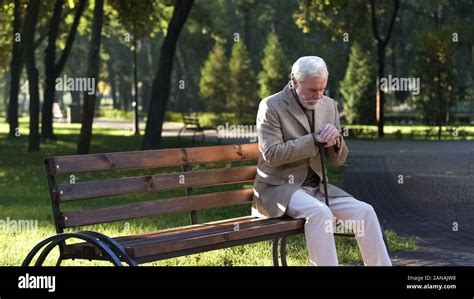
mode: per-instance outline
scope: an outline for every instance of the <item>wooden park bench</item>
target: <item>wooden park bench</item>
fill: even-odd
[[[46,170],[55,225],[57,234],[41,241],[29,252],[22,265],[29,266],[36,255],[35,265],[40,266],[55,247],[59,247],[60,256],[56,265],[67,259],[106,260],[117,266],[125,264],[133,266],[144,263],[223,248],[273,239],[273,260],[275,265],[286,265],[286,237],[304,232],[304,219],[292,219],[288,217],[270,219],[246,216],[204,223],[199,223],[197,211],[213,208],[223,208],[236,205],[248,205],[249,214],[253,196],[251,185],[244,189],[193,195],[193,188],[238,183],[252,183],[256,174],[256,164],[242,166],[241,161],[256,161],[259,153],[258,144],[248,144],[155,150],[64,156],[58,156],[45,159]],[[159,230],[148,233],[115,237],[109,237],[97,231],[80,231],[81,227],[89,225],[111,223],[119,221],[164,215],[175,213],[190,213],[191,225]],[[185,190],[185,196],[170,198],[130,202],[98,207],[76,208],[62,208],[69,204],[81,201],[104,201],[107,197],[128,196],[139,193],[157,193],[177,189]],[[80,174],[84,175],[92,172],[115,173],[115,176],[107,175],[107,179],[82,181],[64,184],[57,183],[61,177]],[[179,166],[180,171],[169,173],[160,172],[155,174],[114,178],[125,170],[147,170],[154,173],[156,168],[166,168]],[[200,165],[212,163],[224,164],[230,167],[192,170]],[[71,244],[72,239],[81,240]]]
[[[198,113],[193,112],[195,113],[182,113],[182,117],[184,125],[179,131],[178,134],[178,142],[179,144],[181,138],[181,134],[186,131],[192,131],[193,133],[192,141],[194,144],[195,138],[197,133],[200,133],[202,137],[201,140],[202,143],[205,139],[205,135],[204,131],[209,130],[215,130],[217,135],[217,128],[216,128],[212,126],[203,126],[201,125],[199,120]],[[221,141],[219,137],[218,136],[219,143],[219,145]]]

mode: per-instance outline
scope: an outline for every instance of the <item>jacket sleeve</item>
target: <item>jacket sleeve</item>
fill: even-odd
[[[268,103],[268,100],[264,100],[260,102],[257,118],[257,132],[259,143],[259,148],[264,160],[269,166],[274,167],[315,156],[318,152],[318,148],[315,144],[312,134],[308,134],[293,140],[291,140],[284,142],[283,139],[281,127],[281,122],[286,120],[280,120],[272,105]]]
[[[326,156],[329,161],[333,164],[337,166],[343,165],[347,158],[349,151],[347,146],[345,143],[343,136],[341,134],[341,143],[340,147],[336,152],[336,146],[331,146],[333,147],[326,148]],[[334,123],[336,128],[340,131],[341,131],[340,120],[339,111],[338,113],[337,104],[334,100],[335,116]]]

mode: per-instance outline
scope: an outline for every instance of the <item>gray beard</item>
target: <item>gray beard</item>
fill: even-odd
[[[304,109],[309,110],[315,110],[316,107],[320,100],[319,100],[313,104],[309,104],[306,102],[305,101],[304,97],[301,96],[295,88],[295,91],[298,96],[300,104],[302,105]]]
[[[307,103],[302,100],[301,103],[302,106],[307,110],[315,110],[316,107],[318,103],[317,101],[316,103],[311,105]]]
[[[316,107],[319,102],[319,100],[317,101],[313,104],[309,104],[309,103],[305,101],[305,99],[300,96],[299,97],[300,101],[302,106],[307,110],[315,110]]]

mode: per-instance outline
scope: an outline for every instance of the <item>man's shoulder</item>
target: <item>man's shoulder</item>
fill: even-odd
[[[333,99],[332,98],[325,95],[324,94],[322,100],[326,105],[333,106],[337,105],[337,102]]]
[[[283,90],[281,91],[276,93],[265,98],[261,100],[260,105],[262,107],[268,107],[275,108],[281,105],[286,104],[284,101],[284,92]]]
[[[331,111],[337,109],[337,101],[336,101],[330,97],[324,95],[321,101],[321,105],[322,104],[327,107],[325,108],[330,110]]]

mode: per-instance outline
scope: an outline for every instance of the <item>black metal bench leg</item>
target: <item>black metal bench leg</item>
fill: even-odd
[[[178,145],[180,144],[180,140],[182,132],[185,130],[185,127],[184,127],[180,129],[178,133],[178,141],[177,139]]]
[[[57,261],[55,266],[57,267],[60,266],[63,260],[62,256],[60,256]]]
[[[41,241],[30,251],[25,259],[22,264],[22,266],[28,266],[31,262],[34,257],[43,247],[45,247],[35,263],[35,266],[41,266],[45,259],[54,247],[61,243],[70,238],[74,238],[81,239],[93,245],[101,250],[108,257],[110,262],[116,266],[122,266],[121,262],[117,255],[103,242],[86,234],[78,233],[65,233],[49,237]]]
[[[287,238],[286,237],[282,237],[284,238],[281,238],[280,247],[280,254],[282,266],[289,266],[287,265],[286,254],[286,242]]]
[[[81,231],[81,233],[90,235],[95,238],[103,242],[109,246],[119,258],[123,259],[125,262],[131,266],[138,266],[138,263],[132,258],[128,256],[124,247],[120,243],[113,239],[103,234],[97,232],[91,231]]]
[[[56,235],[54,236],[49,237],[45,239],[44,239],[35,245],[30,251],[25,258],[22,264],[22,266],[28,266],[34,257],[45,245],[50,243],[54,240],[58,238],[60,238],[61,235]]]
[[[289,266],[287,265],[286,254],[286,237],[285,237],[278,239],[278,238],[273,240],[272,249],[274,266],[276,267],[280,266],[279,261],[281,258],[281,266]]]
[[[274,266],[277,267],[279,266],[278,248],[278,245],[279,239],[277,238],[278,239],[273,239],[272,247],[273,259]]]
[[[64,242],[67,238],[75,238],[82,239],[102,250],[101,251],[109,257],[109,261],[116,266],[122,266],[121,262],[117,255],[103,242],[87,235],[79,233],[74,233],[73,236],[65,236],[52,241],[51,243],[47,245],[40,255],[35,263],[35,266],[41,266],[46,258],[55,246],[56,247],[59,243]]]

